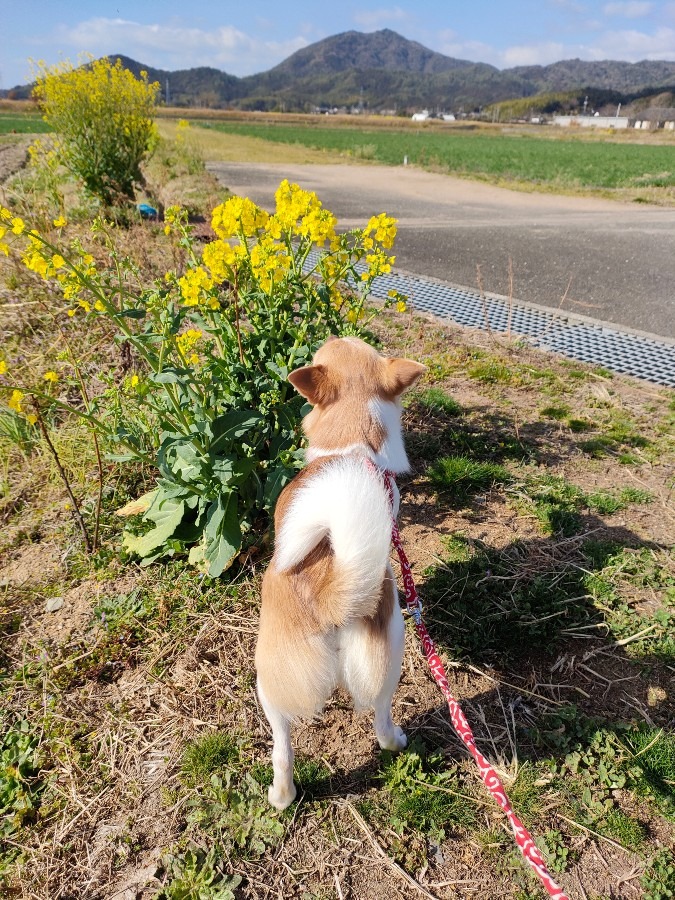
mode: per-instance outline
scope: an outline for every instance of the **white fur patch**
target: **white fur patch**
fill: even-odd
[[[374,398],[369,401],[369,410],[374,419],[383,427],[386,436],[379,452],[373,455],[374,462],[382,469],[388,469],[395,473],[407,472],[410,467],[403,441],[403,435],[400,421],[401,415],[401,407],[399,403]]]
[[[383,482],[366,464],[363,455],[342,457],[328,464],[295,493],[277,536],[274,563],[279,572],[287,571],[302,562],[324,537],[328,535],[344,589],[355,612],[362,603],[371,604],[379,595],[389,557],[392,522],[392,511]]]

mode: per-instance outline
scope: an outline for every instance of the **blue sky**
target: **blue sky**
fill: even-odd
[[[263,0],[212,3],[169,0],[92,0],[22,0],[6,3],[0,22],[0,87],[7,88],[30,80],[30,57],[52,64],[66,58],[76,62],[79,54],[126,54],[147,65],[168,69],[209,65],[240,76],[267,70],[300,48],[325,37],[348,30],[372,31],[387,27],[446,55],[489,63],[501,68],[519,65],[544,64],[567,58],[639,60],[644,59],[675,59],[675,0],[518,0],[507,4],[498,0],[400,0],[396,3],[341,0],[332,3],[303,0],[294,3]]]

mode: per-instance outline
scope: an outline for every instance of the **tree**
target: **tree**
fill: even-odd
[[[60,158],[66,169],[82,180],[86,189],[110,206],[134,198],[134,184],[142,183],[141,164],[153,147],[156,139],[156,131],[152,116],[159,89],[158,83],[150,83],[144,71],[138,79],[117,60],[114,64],[106,57],[76,68],[68,61],[52,67],[39,66],[34,93],[42,108],[45,121],[54,129],[59,146]]]

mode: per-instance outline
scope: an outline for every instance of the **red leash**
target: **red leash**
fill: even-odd
[[[450,691],[442,662],[422,620],[422,606],[417,592],[409,563],[403,548],[395,517],[392,518],[392,541],[397,551],[402,572],[406,605],[415,622],[415,627],[431,671],[447,702],[453,727],[476,762],[482,779],[488,791],[505,813],[510,823],[517,844],[526,860],[535,871],[549,895],[556,900],[570,900],[552,878],[541,854],[528,831],[515,814],[501,782],[495,770],[477,748],[472,731],[457,701]],[[395,481],[393,472],[378,470],[383,476],[393,510]]]

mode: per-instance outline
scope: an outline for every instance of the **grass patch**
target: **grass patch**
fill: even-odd
[[[489,490],[497,484],[508,484],[511,479],[510,473],[501,465],[491,462],[480,462],[465,456],[449,456],[438,460],[427,472],[427,477],[435,489],[446,497],[451,494],[450,500],[454,504],[464,503],[477,493]]]
[[[461,405],[442,389],[433,387],[415,395],[415,399],[419,405],[436,415],[457,416],[463,412]]]
[[[431,132],[427,130],[397,129],[375,130],[352,125],[330,126],[274,123],[268,121],[264,124],[199,122],[205,127],[231,134],[246,135],[280,143],[297,144],[354,157],[364,145],[368,147],[368,158],[390,165],[400,165],[405,155],[413,165],[433,165],[454,173],[490,180],[533,184],[541,188],[611,190],[635,187],[647,174],[655,172],[671,173],[659,180],[665,186],[675,185],[670,147],[628,143],[590,142],[559,136],[555,140],[542,136],[509,135],[490,130]]]
[[[222,773],[240,761],[240,747],[231,735],[223,732],[216,732],[207,734],[188,745],[184,752],[181,764],[182,773],[187,783],[195,785],[203,784],[214,774]]]
[[[382,766],[380,774],[383,783],[384,809],[388,818],[388,823],[400,836],[411,828],[437,842],[445,838],[450,827],[471,826],[475,821],[475,806],[455,768],[448,765],[442,754],[430,752],[422,741],[416,739],[401,754],[393,755],[387,751],[382,752]]]

